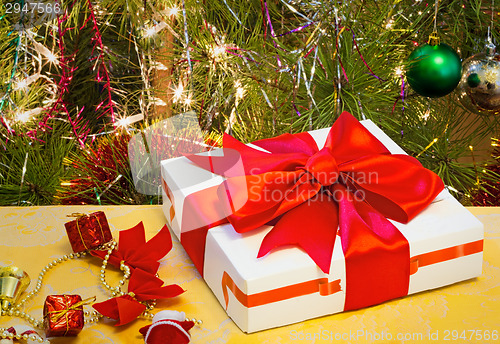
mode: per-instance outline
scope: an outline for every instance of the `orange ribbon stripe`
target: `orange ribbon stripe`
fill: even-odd
[[[473,242],[459,245],[443,249],[422,254],[411,258],[410,263],[410,274],[413,274],[417,272],[419,267],[422,267],[438,263],[457,258],[481,252],[483,251],[483,240],[479,240]]]
[[[341,291],[340,283],[340,279],[329,282],[327,278],[321,278],[283,287],[249,295],[245,294],[234,282],[227,272],[224,272],[222,279],[222,286],[226,307],[227,310],[229,299],[228,290],[230,290],[239,302],[244,306],[248,308],[259,306],[300,296],[311,294],[319,292],[323,296],[330,295],[335,293]]]
[[[171,205],[169,211],[170,218],[169,220],[171,223],[175,215],[174,201],[172,193],[165,180],[162,177],[162,180],[163,188],[167,196],[171,203]]]
[[[319,292],[321,296],[326,296],[341,291],[340,283],[340,279],[329,282],[327,278],[321,278],[300,283],[254,294],[248,295],[243,292],[234,282],[227,272],[223,272],[222,287],[226,308],[227,310],[229,299],[228,290],[230,290],[239,302],[244,306],[248,308],[259,306],[292,298]],[[410,274],[416,273],[418,268],[481,252],[483,251],[483,240],[479,240],[473,242],[459,245],[415,256],[410,259]]]

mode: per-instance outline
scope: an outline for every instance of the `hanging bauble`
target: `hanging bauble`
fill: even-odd
[[[460,101],[466,108],[473,112],[486,115],[500,115],[500,54],[495,54],[493,49],[486,52],[473,55],[464,61],[462,69],[462,77],[458,87]]]
[[[431,36],[429,43],[416,48],[410,55],[408,59],[408,65],[406,74],[408,82],[414,91],[423,96],[430,97],[441,97],[453,91],[461,80],[461,60],[457,53],[449,46],[443,43],[439,43],[438,37]]]

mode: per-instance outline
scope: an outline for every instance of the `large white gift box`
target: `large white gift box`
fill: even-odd
[[[170,228],[183,244],[195,241],[204,246],[195,252],[187,250],[208,285],[234,322],[245,332],[253,332],[298,322],[308,319],[344,311],[346,295],[350,291],[346,286],[346,266],[340,236],[336,239],[329,273],[324,273],[304,250],[293,246],[275,250],[261,258],[257,258],[261,242],[272,226],[266,225],[242,234],[236,232],[230,223],[223,223],[201,231],[196,231],[196,216],[184,212],[193,211],[193,207],[185,207],[185,200],[191,195],[205,189],[219,185],[224,181],[224,177],[211,173],[183,157],[161,161],[163,183],[163,208]],[[410,259],[409,294],[440,287],[479,276],[482,269],[483,224],[444,189],[427,208],[406,224],[390,220],[409,242]],[[370,120],[359,122],[393,154],[406,153]],[[329,128],[309,132],[319,147],[324,147]],[[206,206],[211,207],[214,200],[207,200]]]

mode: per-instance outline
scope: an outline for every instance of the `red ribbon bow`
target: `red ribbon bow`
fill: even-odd
[[[172,243],[169,230],[166,225],[152,238],[146,242],[144,224],[141,222],[135,226],[127,230],[123,230],[119,232],[119,241],[118,248],[112,252],[107,263],[119,268],[122,261],[132,269],[139,268],[154,275],[157,273],[160,264],[158,261],[164,257],[172,248]],[[100,250],[95,250],[90,253],[102,259],[106,256],[107,252]]]
[[[107,263],[119,268],[122,261],[133,269],[128,284],[128,294],[113,298],[103,302],[94,304],[94,308],[103,315],[118,321],[116,325],[122,325],[130,322],[137,318],[147,307],[139,301],[176,297],[185,291],[176,284],[163,286],[163,281],[155,276],[160,265],[159,261],[172,249],[171,233],[166,225],[152,238],[146,242],[145,231],[142,221],[135,226],[127,230],[119,231],[119,237],[118,248],[111,253]],[[94,250],[90,254],[104,259],[107,251]]]
[[[94,304],[93,308],[103,315],[118,321],[116,325],[124,325],[136,319],[147,307],[139,301],[144,301],[156,299],[163,299],[177,296],[185,291],[180,286],[173,284],[174,285],[163,286],[163,281],[147,272],[140,269],[135,269],[132,273],[129,281],[128,290],[129,294],[113,298],[103,302]]]
[[[313,138],[307,133],[293,135],[285,134],[275,138],[258,141],[253,144],[268,151],[264,152],[245,145],[228,135],[224,135],[223,156],[187,156],[191,160],[204,168],[227,178],[220,186],[203,190],[186,200],[185,206],[196,207],[198,215],[207,219],[218,220],[215,208],[221,206],[227,219],[240,234],[272,222],[274,226],[263,240],[258,254],[260,258],[275,248],[288,245],[295,245],[304,249],[324,273],[329,273],[336,236],[340,235],[346,263],[346,284],[349,291],[346,296],[345,310],[354,309],[378,303],[407,294],[409,281],[409,248],[407,240],[388,219],[406,223],[428,206],[444,187],[443,183],[437,175],[423,167],[415,158],[400,154],[393,154],[350,114],[344,111],[331,128],[323,148],[319,149]],[[244,174],[239,173],[232,167],[237,159],[242,159]],[[191,238],[205,234],[192,231],[186,233],[183,245]],[[207,205],[207,200],[215,200],[218,206]],[[220,223],[207,221],[207,228]],[[184,210],[184,214],[194,214]]]

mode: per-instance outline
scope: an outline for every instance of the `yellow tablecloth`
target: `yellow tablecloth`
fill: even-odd
[[[199,275],[175,237],[173,250],[163,259],[159,274],[168,284],[177,283],[187,291],[177,298],[159,302],[156,309],[171,309],[183,311],[190,317],[202,319],[204,325],[191,329],[192,343],[354,343],[376,342],[383,343],[500,343],[500,232],[500,208],[469,208],[485,225],[484,259],[483,273],[480,277],[435,290],[421,293],[360,310],[318,318],[292,325],[248,335],[241,332],[230,319]],[[0,207],[0,265],[16,265],[25,269],[34,281],[42,268],[53,259],[72,252],[63,224],[70,220],[66,215],[75,212],[88,213],[99,210],[104,210],[116,239],[118,230],[128,229],[140,221],[144,222],[147,239],[151,238],[166,222],[160,206],[51,206],[47,207]],[[26,307],[26,311],[37,318],[41,318],[44,299],[48,294],[80,294],[84,298],[96,295],[99,301],[107,300],[107,295],[98,282],[100,259],[89,257],[62,264],[48,273],[42,290]],[[130,324],[120,327],[112,326],[112,321],[102,321],[97,324],[87,325],[77,338],[56,338],[51,341],[56,344],[144,343],[137,329],[147,324],[147,320],[137,320]],[[21,319],[5,316],[0,319],[0,327],[23,323]],[[114,286],[122,274],[117,270],[108,270],[108,282]]]

